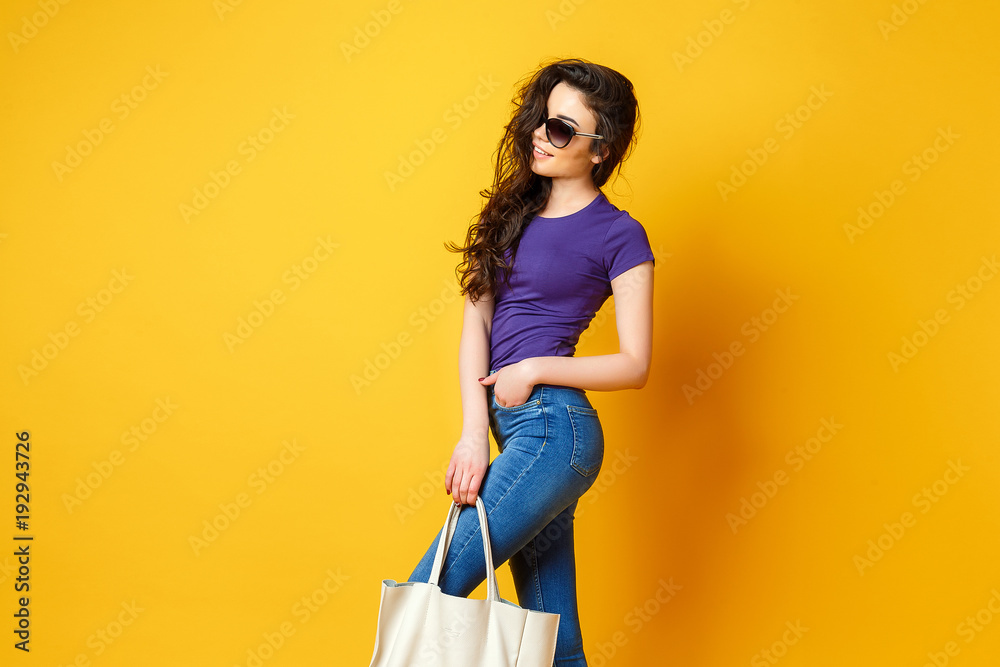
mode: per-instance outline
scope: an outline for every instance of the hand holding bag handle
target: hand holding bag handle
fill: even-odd
[[[457,526],[457,521],[462,505],[457,502],[453,501],[446,518],[431,571],[428,583],[438,585],[444,562],[455,530]],[[488,584],[487,598],[498,602],[502,601],[498,589],[488,528],[487,514],[481,497],[477,495],[476,502],[485,555],[487,580]]]
[[[488,588],[486,599],[470,599],[443,593],[438,583],[456,527],[461,504],[452,501],[441,535],[428,582],[412,582],[398,583],[390,579],[383,580],[374,652],[369,667],[552,667],[558,630],[559,614],[525,609],[500,597],[494,567],[485,504],[477,495],[476,505],[484,547]]]

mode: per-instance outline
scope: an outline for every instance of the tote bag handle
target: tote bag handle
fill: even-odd
[[[457,521],[462,505],[452,500],[445,522],[439,542],[428,583],[438,585],[440,576],[450,543],[457,525]],[[488,589],[486,598],[501,602],[493,561],[490,542],[486,509],[481,497],[477,494],[476,503],[484,548]]]

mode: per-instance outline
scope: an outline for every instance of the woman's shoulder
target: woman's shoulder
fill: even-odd
[[[646,237],[647,235],[644,225],[627,211],[623,210],[616,210],[616,213],[609,219],[604,237],[605,242],[618,237],[639,236]]]
[[[596,211],[596,213],[605,219],[609,227],[620,226],[624,227],[637,225],[642,227],[642,224],[631,214],[629,210],[620,207],[614,203],[602,192],[603,201]]]

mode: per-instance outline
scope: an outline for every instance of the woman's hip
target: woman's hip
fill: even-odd
[[[490,427],[501,453],[510,448],[534,456],[541,456],[544,450],[551,464],[567,466],[584,478],[595,478],[602,464],[604,451],[604,435],[599,415],[582,389],[559,385],[535,384],[526,402],[516,406],[499,406],[492,389],[493,385],[487,386]]]

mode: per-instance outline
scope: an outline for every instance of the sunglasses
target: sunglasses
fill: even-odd
[[[546,135],[550,144],[557,148],[563,148],[567,146],[572,139],[576,135],[598,139],[603,139],[603,135],[584,133],[578,131],[564,120],[557,118],[549,118],[545,121]]]

